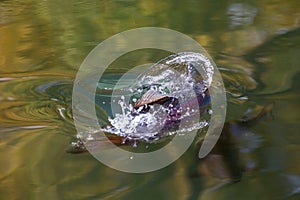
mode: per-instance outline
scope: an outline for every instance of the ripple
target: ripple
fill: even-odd
[[[5,81],[0,82],[0,88],[2,92],[0,97],[1,101],[0,107],[1,111],[0,116],[0,122],[5,132],[26,129],[39,129],[49,127],[55,128],[62,127],[62,130],[66,133],[70,135],[70,130],[74,131],[73,125],[71,109],[71,104],[72,80],[59,80],[53,77],[45,77],[41,78],[29,77],[24,78],[17,78],[9,79],[5,78]]]

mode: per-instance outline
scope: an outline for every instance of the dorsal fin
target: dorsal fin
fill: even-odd
[[[167,95],[164,95],[157,92],[153,90],[149,90],[135,103],[134,107],[137,108],[144,105],[149,104],[153,104],[166,99],[169,98]]]

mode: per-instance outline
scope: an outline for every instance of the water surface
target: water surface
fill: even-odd
[[[285,2],[275,0],[251,1],[196,1],[192,0],[177,2],[171,0],[161,1],[134,0],[128,1],[80,1],[64,2],[55,0],[51,1],[25,1],[12,0],[0,2],[0,153],[0,199],[237,199],[300,199],[300,163],[299,108],[300,24],[300,3],[296,0]],[[249,129],[263,141],[252,152],[243,154],[241,158],[250,159],[256,170],[245,172],[240,182],[221,186],[224,181],[217,178],[196,173],[199,169],[195,146],[190,148],[181,158],[171,165],[161,170],[145,174],[128,174],[116,171],[105,166],[88,154],[73,155],[65,152],[69,144],[75,140],[76,132],[72,119],[71,103],[72,85],[77,71],[82,61],[97,44],[109,37],[122,31],[143,26],[156,26],[174,29],[190,36],[202,44],[214,59],[222,74],[226,86],[228,101],[227,121],[235,120],[248,110],[256,106],[275,101],[273,113],[274,119],[267,118]],[[164,52],[149,50],[130,54],[113,63],[107,71],[106,83],[109,87],[114,81],[111,77],[118,77],[136,65],[157,61],[166,56]]]

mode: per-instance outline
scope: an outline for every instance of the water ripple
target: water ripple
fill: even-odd
[[[1,102],[0,107],[1,111],[0,116],[0,123],[3,128],[2,131],[6,132],[10,130],[12,131],[18,129],[39,129],[49,127],[55,128],[56,127],[67,127],[73,126],[71,108],[71,104],[72,80],[58,80],[52,77],[43,78],[10,78],[12,79],[5,78],[4,81],[0,82],[0,88],[2,91],[0,98]],[[66,132],[70,132],[70,130],[65,130]]]

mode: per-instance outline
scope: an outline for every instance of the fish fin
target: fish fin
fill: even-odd
[[[148,90],[139,100],[135,103],[134,108],[137,108],[143,106],[147,104],[153,104],[160,101],[165,100],[170,97],[166,95],[161,94],[156,91],[152,90]]]

